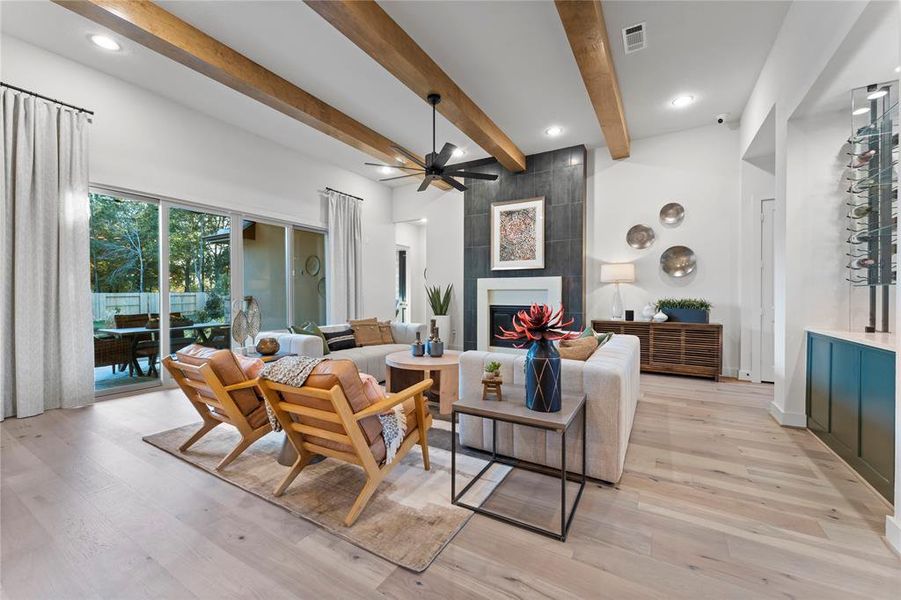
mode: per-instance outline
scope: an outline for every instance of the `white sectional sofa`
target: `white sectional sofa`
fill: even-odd
[[[384,381],[386,372],[385,358],[388,354],[402,350],[408,350],[414,341],[418,331],[422,340],[428,339],[427,325],[418,323],[392,323],[391,328],[395,343],[368,346],[330,352],[327,358],[336,359],[350,359],[355,363],[359,371],[371,375],[380,381]],[[273,337],[278,340],[282,351],[305,356],[319,357],[323,356],[321,339],[317,336],[302,334],[294,334],[287,330],[274,330],[259,333],[256,337],[254,343],[265,337]],[[319,326],[322,332],[333,332],[348,328],[349,324]]]
[[[640,353],[639,338],[627,335],[615,335],[586,361],[562,360],[561,369],[563,391],[586,393],[587,435],[587,476],[609,482],[617,482],[621,477],[634,416],[640,393]],[[560,459],[559,435],[535,429],[498,422],[498,453],[559,469]],[[524,386],[524,355],[468,351],[460,355],[460,399],[480,399],[482,394],[481,380],[485,365],[493,360],[500,363],[504,386]],[[491,451],[491,422],[478,417],[460,414],[458,428],[461,443],[466,446]],[[568,435],[567,464],[577,469],[581,462],[581,427],[573,427]]]

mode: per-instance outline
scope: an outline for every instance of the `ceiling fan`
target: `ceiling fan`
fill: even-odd
[[[393,149],[414,163],[418,168],[395,165],[388,165],[367,162],[366,165],[412,172],[404,175],[380,179],[380,181],[388,181],[412,177],[425,176],[417,191],[423,192],[434,180],[442,180],[460,191],[464,191],[468,188],[453,177],[458,177],[493,181],[497,179],[498,175],[459,170],[461,165],[447,165],[457,146],[450,143],[445,143],[440,153],[436,152],[435,131],[435,123],[436,105],[440,102],[441,98],[439,94],[432,93],[428,95],[427,100],[432,106],[433,112],[432,119],[433,151],[425,156],[425,163],[416,156],[400,146],[392,145]]]

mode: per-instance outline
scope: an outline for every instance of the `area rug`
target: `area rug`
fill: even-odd
[[[414,572],[425,570],[474,513],[450,503],[450,451],[430,445],[431,471],[423,471],[420,447],[414,447],[383,481],[354,525],[345,528],[343,520],[365,482],[365,477],[361,468],[332,459],[308,466],[281,497],[272,496],[272,491],[289,468],[276,463],[283,433],[271,433],[259,440],[220,473],[213,468],[239,441],[238,433],[230,427],[216,428],[186,452],[179,452],[178,448],[200,425],[193,424],[143,437],[144,441],[319,526],[367,551]],[[457,489],[461,488],[487,463],[483,458],[457,453]],[[471,491],[485,499],[509,471],[508,467],[496,464]]]

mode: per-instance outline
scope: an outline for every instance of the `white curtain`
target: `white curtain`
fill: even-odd
[[[362,305],[362,230],[361,201],[350,196],[329,190],[327,194],[328,199],[327,284],[327,319],[330,324],[344,323],[351,319],[358,318]]]
[[[88,115],[2,87],[0,98],[3,143],[0,149],[4,172],[2,183],[2,218],[0,222],[0,360],[0,385],[2,389],[2,416],[26,417],[42,413],[46,409],[86,405],[93,402],[93,341],[89,262],[89,217],[87,139]]]

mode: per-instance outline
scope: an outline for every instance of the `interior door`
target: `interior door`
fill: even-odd
[[[774,304],[774,236],[775,202],[772,198],[761,202],[761,308],[761,380],[765,382],[774,382],[774,353],[775,349],[774,328],[775,313]]]

